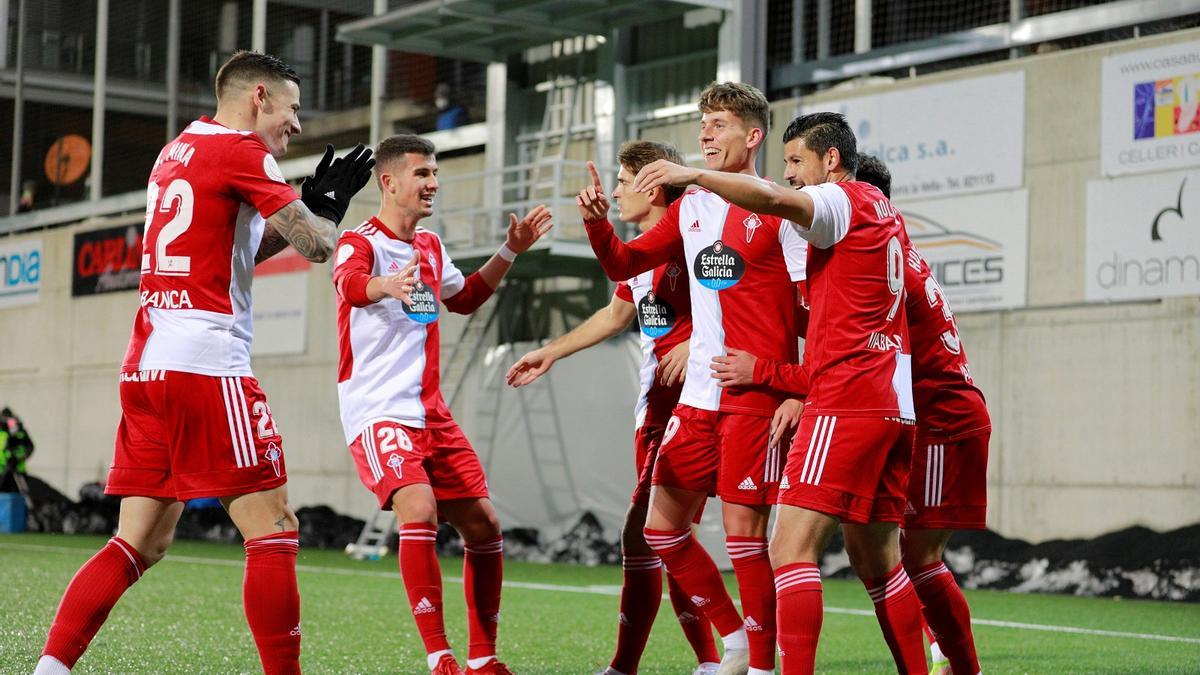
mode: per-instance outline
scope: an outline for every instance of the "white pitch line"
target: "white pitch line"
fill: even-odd
[[[1050,632],[1185,643],[1190,644],[1200,644],[1200,638],[1106,630],[1067,626],[972,618],[972,624],[993,627]],[[574,586],[509,580],[502,583],[504,587],[517,589],[613,596],[620,595],[620,587],[611,585]],[[397,573],[306,565],[297,564],[297,572],[393,579],[397,577]],[[30,544],[0,543],[0,550],[16,550],[71,554],[88,554],[88,549]],[[233,567],[244,567],[244,561],[191,556],[170,555],[164,562]],[[874,611],[839,607],[824,607],[826,613],[868,617],[875,617]],[[443,581],[451,583],[462,583],[462,578],[446,576]]]

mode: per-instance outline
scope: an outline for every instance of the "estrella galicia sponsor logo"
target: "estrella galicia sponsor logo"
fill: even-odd
[[[670,332],[676,322],[676,313],[672,306],[652,291],[650,291],[638,302],[638,320],[641,331],[648,337],[656,339],[665,335]]]
[[[437,299],[431,288],[418,279],[410,297],[412,301],[411,305],[401,302],[401,306],[410,319],[421,324],[428,324],[437,320],[439,312]]]
[[[724,244],[721,240],[717,240],[712,245],[701,250],[694,260],[694,273],[697,281],[704,287],[718,291],[727,289],[737,284],[745,273],[745,264],[740,254],[732,248]]]

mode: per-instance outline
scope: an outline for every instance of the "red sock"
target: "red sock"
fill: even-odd
[[[503,538],[498,536],[493,539],[466,545],[464,549],[464,591],[466,599],[468,619],[469,648],[468,659],[474,659],[495,655],[500,608],[503,562]]]
[[[923,620],[921,614],[920,602],[902,565],[898,564],[887,576],[863,581],[875,606],[875,612],[885,638],[900,673],[927,673],[927,667],[922,630]]]
[[[975,648],[970,622],[970,612],[965,598],[951,573],[942,561],[925,566],[911,571],[912,582],[923,607],[923,612],[942,652],[949,661],[953,672],[971,675],[981,672]]]
[[[616,651],[610,665],[614,669],[623,673],[636,673],[661,602],[662,586],[662,564],[657,555],[623,557],[623,583],[621,592],[619,622]]]
[[[696,607],[672,575],[667,574],[667,584],[671,603],[681,627],[696,656],[698,663],[715,663],[721,660],[715,645],[711,624],[702,611]]]
[[[73,667],[108,616],[111,610],[128,587],[138,580],[147,567],[136,550],[118,537],[114,537],[78,570],[65,591],[55,616],[42,654],[54,657],[69,668]]]
[[[781,672],[790,675],[807,675],[814,672],[816,652],[823,619],[823,602],[820,570],[814,563],[800,562],[785,565],[775,570],[776,616]]]
[[[719,571],[708,553],[693,537],[690,529],[662,531],[646,528],[644,532],[645,540],[659,555],[668,571],[689,595],[692,602],[703,611],[722,636],[726,636],[743,628],[742,619],[729,595]]]
[[[432,653],[450,649],[444,630],[441,571],[436,555],[436,526],[424,523],[410,523],[399,526],[399,565],[406,591],[415,621],[427,653]]]
[[[746,537],[729,535],[726,540],[727,551],[731,559],[738,582],[749,647],[749,667],[765,670],[775,669],[776,613],[776,602],[772,568],[767,553],[767,539],[763,537]]]
[[[298,531],[288,531],[249,539],[244,542],[246,557],[243,591],[244,610],[266,675],[287,675],[300,673],[299,659],[301,638],[300,615],[300,600],[296,576],[296,560],[299,546]]]

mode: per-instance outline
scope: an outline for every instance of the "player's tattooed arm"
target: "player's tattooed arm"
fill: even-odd
[[[270,257],[290,244],[307,260],[318,263],[325,262],[330,256],[336,245],[337,227],[332,221],[314,214],[299,200],[295,200],[280,209],[267,220],[264,236],[256,257],[256,264]]]

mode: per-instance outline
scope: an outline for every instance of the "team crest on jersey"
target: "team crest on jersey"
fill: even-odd
[[[417,278],[414,289],[410,294],[411,305],[401,302],[402,309],[408,317],[419,324],[430,324],[438,319],[439,310],[437,298],[430,287]]]
[[[743,222],[745,229],[745,237],[747,245],[751,242],[756,231],[762,224],[758,214],[751,213]]]
[[[666,275],[668,278],[670,289],[673,293],[676,289],[678,277],[683,273],[680,266],[675,263],[671,263],[666,270]]]
[[[271,464],[276,477],[281,477],[281,470],[280,461],[282,457],[282,452],[275,442],[271,442],[264,456]]]
[[[402,466],[404,459],[396,454],[391,454],[388,458],[386,463],[393,471],[397,479],[402,479]]]
[[[436,280],[438,276],[438,262],[436,257],[433,257],[433,251],[425,251],[425,258],[430,264],[430,270],[433,274],[433,279]]]
[[[672,306],[652,291],[650,291],[638,302],[638,318],[639,326],[643,334],[653,339],[661,337],[670,332],[676,322],[676,313]]]
[[[732,248],[724,244],[721,240],[717,240],[712,245],[701,250],[694,260],[694,273],[697,281],[704,287],[718,291],[727,289],[737,284],[745,272],[745,264],[740,254]]]

